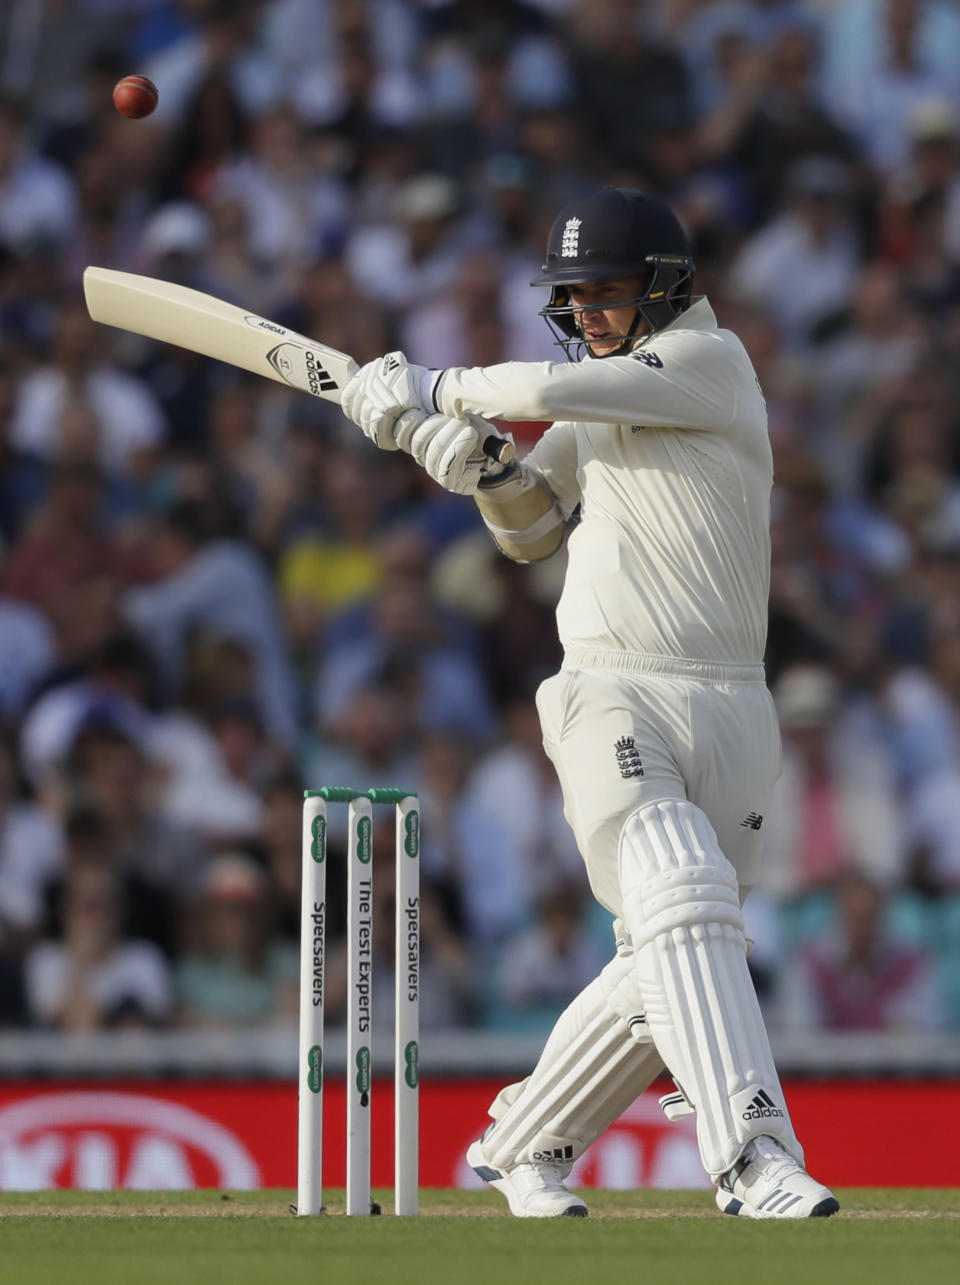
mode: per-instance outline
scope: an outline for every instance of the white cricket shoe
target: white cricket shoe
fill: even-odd
[[[505,1196],[512,1214],[521,1218],[588,1217],[588,1208],[584,1202],[564,1186],[562,1179],[568,1176],[571,1166],[551,1164],[520,1164],[509,1170],[496,1169],[485,1162],[480,1141],[472,1143],[466,1154],[467,1161],[482,1179]]]
[[[737,1163],[719,1179],[716,1197],[717,1205],[724,1213],[752,1219],[780,1218],[795,1219],[831,1216],[839,1210],[839,1203],[830,1190],[810,1177],[778,1142],[768,1135],[762,1135],[749,1142]]]

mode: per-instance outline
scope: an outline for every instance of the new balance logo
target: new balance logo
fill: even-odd
[[[545,1163],[556,1163],[573,1160],[573,1146],[568,1144],[566,1146],[540,1151],[533,1153],[533,1159],[538,1162]]]
[[[742,1118],[746,1121],[777,1117],[782,1119],[785,1114],[783,1110],[777,1107],[774,1101],[762,1088],[751,1102],[747,1110],[742,1114]]]
[[[575,217],[566,221],[562,237],[561,250],[561,257],[576,257],[579,251],[579,237],[582,220]]]
[[[751,812],[741,821],[740,826],[743,828],[749,828],[758,832],[763,824],[763,816],[755,812]]]
[[[617,762],[621,776],[625,779],[644,776],[644,772],[641,759],[635,745],[635,739],[631,737],[623,737],[616,742],[615,749]]]

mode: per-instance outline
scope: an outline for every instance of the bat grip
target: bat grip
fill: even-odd
[[[506,466],[512,462],[515,456],[515,446],[511,440],[496,433],[490,433],[482,442],[482,452],[492,461]],[[397,427],[409,416],[414,417],[414,424],[422,418],[421,412],[412,410],[403,412],[397,421]]]
[[[490,434],[484,441],[482,445],[483,452],[492,460],[507,465],[513,461],[515,454],[515,446],[508,438],[502,437],[497,434]]]

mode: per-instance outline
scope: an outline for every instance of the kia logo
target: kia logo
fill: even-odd
[[[197,1169],[213,1177],[213,1186],[252,1190],[262,1185],[258,1166],[242,1142],[223,1125],[186,1106],[143,1094],[107,1091],[72,1091],[37,1095],[0,1109],[0,1190],[45,1190],[62,1184],[82,1188],[178,1189],[199,1186]]]

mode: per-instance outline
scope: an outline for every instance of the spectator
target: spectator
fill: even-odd
[[[119,631],[107,638],[85,667],[85,672],[52,686],[34,702],[21,727],[20,752],[25,771],[36,788],[42,786],[50,771],[62,765],[68,756],[81,729],[92,720],[110,720],[143,746],[152,733],[151,707],[156,694],[153,667],[144,648],[133,635]]]
[[[817,85],[817,39],[809,23],[801,19],[783,27],[769,48],[758,51],[746,36],[727,55],[729,81],[723,100],[703,117],[700,138],[708,156],[733,163],[745,172],[751,197],[750,218],[766,221],[774,215],[784,196],[787,175],[805,156],[831,156],[848,163],[856,157],[850,139],[822,104]],[[741,11],[749,24],[754,18]]]
[[[20,796],[16,775],[16,762],[7,743],[0,738],[0,946],[21,946],[42,924],[45,888],[60,870],[64,857],[64,835],[56,818],[35,803]]]
[[[597,975],[607,959],[606,947],[589,935],[584,922],[585,901],[580,887],[560,887],[538,901],[535,921],[505,944],[498,961],[498,978],[488,1016],[490,1024],[535,1028],[552,1026],[558,1008],[564,1007]]]
[[[216,185],[217,198],[237,201],[244,215],[250,255],[255,262],[271,266],[292,289],[297,275],[323,247],[338,244],[344,233],[347,214],[345,196],[339,176],[317,172],[317,167],[310,163],[302,134],[303,125],[291,109],[278,105],[253,123],[251,149],[223,167]]]
[[[831,157],[810,156],[796,163],[787,176],[787,202],[779,215],[748,238],[731,267],[731,283],[737,296],[769,310],[789,342],[798,346],[813,339],[815,329],[841,310],[853,288],[860,252],[857,232],[849,216],[850,179],[842,163]]]
[[[81,461],[63,460],[52,469],[47,497],[12,549],[0,573],[6,595],[30,603],[51,616],[61,614],[65,598],[79,585],[91,588],[99,582],[112,596],[131,575],[134,563],[102,523],[102,485],[96,466]]]
[[[369,629],[364,636],[332,646],[322,661],[317,687],[317,709],[322,725],[333,725],[359,688],[383,681],[400,683],[411,705],[415,725],[423,730],[452,730],[481,741],[489,740],[494,728],[494,716],[480,667],[430,601],[426,584],[412,576],[388,578],[377,596]]]
[[[273,929],[276,940],[295,952],[300,948],[300,905],[302,874],[302,820],[303,786],[297,773],[292,768],[280,768],[262,786],[263,806],[258,848],[262,851],[271,892]]]
[[[955,211],[960,195],[957,180],[958,143],[960,136],[960,118],[953,103],[944,97],[920,102],[910,114],[908,122],[909,149],[903,164],[891,174],[882,187],[877,215],[879,248],[883,256],[898,265],[909,264],[916,251],[911,215],[912,209],[931,198],[939,198],[945,202],[946,241],[955,260],[958,243]]]
[[[415,779],[412,747],[415,723],[409,698],[397,682],[386,679],[366,682],[351,692],[344,703],[338,704],[337,713],[320,724],[320,736],[313,740],[307,752],[304,778],[313,782],[344,782],[389,781],[407,785]],[[331,834],[345,835],[345,819],[331,819]]]
[[[0,241],[9,246],[22,245],[31,239],[46,238],[60,246],[64,245],[77,226],[77,212],[75,194],[68,174],[59,166],[41,156],[29,145],[25,130],[28,118],[23,108],[7,97],[0,101]]]
[[[198,88],[211,71],[223,68],[232,89],[245,112],[256,113],[265,111],[276,101],[279,91],[277,68],[255,41],[257,5],[250,0],[214,0],[202,7],[197,25],[184,31],[180,38],[168,44],[145,63],[143,70],[154,83],[163,85],[164,92],[157,109],[157,124],[167,126],[181,119]]]
[[[12,446],[48,461],[72,457],[99,464],[111,479],[135,480],[147,474],[152,456],[167,432],[163,414],[143,382],[102,360],[100,337],[79,298],[66,300],[59,315],[51,362],[24,378],[21,384],[9,431]]]
[[[180,678],[189,632],[206,628],[246,644],[256,664],[256,695],[266,728],[282,744],[290,744],[295,727],[292,681],[281,635],[279,617],[267,569],[253,551],[238,540],[208,539],[204,514],[185,501],[157,518],[150,547],[155,583],[129,591],[124,602],[125,613],[153,651],[167,683],[174,687]]]
[[[560,790],[553,770],[543,750],[535,703],[527,696],[513,699],[505,713],[505,741],[480,760],[468,778],[461,805],[459,844],[462,865],[460,872],[466,928],[472,940],[483,945],[498,944],[530,921],[537,901],[546,889],[558,883],[573,882],[582,887],[585,876],[579,852],[563,816]]]
[[[334,0],[280,0],[265,13],[265,41],[298,114],[316,124],[340,123],[357,101],[359,80],[368,110],[381,130],[408,122],[415,115],[419,99],[413,65],[418,53],[417,15],[401,0],[375,0],[369,5],[343,5]]]
[[[291,604],[312,611],[316,632],[320,631],[332,617],[368,597],[379,587],[383,573],[381,553],[377,546],[380,515],[375,475],[365,465],[365,458],[355,451],[336,451],[328,453],[321,483],[321,497],[326,518],[324,530],[304,534],[286,547],[280,562],[280,577],[284,595]]]
[[[575,84],[579,109],[584,113],[591,142],[616,164],[627,166],[641,164],[648,114],[657,103],[686,110],[689,100],[688,75],[682,60],[674,49],[650,39],[639,11],[631,0],[579,0],[570,17],[568,55]],[[639,85],[645,86],[642,94],[636,93]],[[624,103],[630,103],[630,111],[624,111]]]
[[[883,1030],[920,1032],[938,1028],[943,1018],[932,959],[927,951],[894,941],[884,927],[884,914],[890,902],[883,889],[853,868],[840,879],[836,892],[836,907],[839,923],[836,935],[802,948],[783,973],[782,1020],[789,1026],[845,1031]]]
[[[816,391],[816,409],[819,420],[817,448],[838,485],[849,493],[863,477],[864,455],[877,407],[886,407],[920,362],[925,334],[916,310],[903,298],[905,282],[890,264],[877,260],[863,265],[851,296],[851,306],[841,329],[808,355],[809,383]],[[846,425],[846,431],[839,435],[836,430],[839,423]]]
[[[243,854],[224,854],[210,863],[196,910],[195,945],[184,953],[176,968],[176,984],[181,1022],[190,1026],[219,1027],[248,1024],[284,1015],[291,1018],[297,1011],[298,977],[296,952],[271,941],[266,877],[258,865]]]
[[[114,875],[105,868],[87,865],[74,869],[67,880],[63,909],[63,941],[42,941],[29,952],[25,964],[25,987],[29,1014],[36,1024],[77,1034],[110,1027],[160,1026],[170,1019],[173,997],[169,970],[161,952],[150,942],[123,937],[120,889]]]
[[[210,198],[222,167],[235,161],[248,142],[248,122],[224,69],[214,68],[196,87],[170,143],[164,182],[165,193],[172,199],[204,201]]]
[[[840,689],[835,675],[825,666],[797,665],[784,671],[773,688],[784,739],[783,769],[774,793],[764,877],[765,888],[781,897],[789,897],[829,885],[850,867],[865,871],[880,884],[888,887],[905,877],[906,853],[902,819],[895,805],[895,779],[892,762],[869,710],[843,713],[840,704]]]
[[[54,668],[56,657],[56,644],[48,621],[42,613],[26,602],[0,596],[0,655],[4,657],[0,675],[0,726],[12,727],[22,712],[43,678]]]
[[[150,738],[151,756],[166,767],[167,777],[160,798],[160,808],[165,819],[202,837],[210,845],[220,847],[252,842],[259,833],[264,808],[257,786],[266,774],[271,757],[259,716],[252,701],[242,699],[215,705],[206,723],[182,711],[162,724]]]
[[[421,862],[425,875],[436,889],[440,890],[450,915],[458,925],[462,925],[460,870],[462,859],[460,840],[462,829],[460,814],[466,781],[475,759],[472,747],[462,738],[443,732],[425,734],[420,743],[420,752],[413,779],[417,780],[421,811]]]
[[[207,857],[205,845],[193,834],[166,819],[155,802],[158,786],[156,773],[150,774],[142,748],[119,726],[98,716],[86,724],[76,739],[57,788],[68,804],[75,800],[93,806],[107,824],[107,843],[115,870],[124,879],[137,882],[138,896],[130,899],[130,920],[138,935],[147,937],[172,952],[177,945],[179,903],[189,898],[202,883]]]
[[[956,473],[957,435],[947,384],[932,371],[927,374],[920,372],[902,382],[898,395],[876,431],[864,467],[864,480],[870,496],[914,543],[936,544],[942,548],[955,547],[960,537],[960,482]]]
[[[348,243],[347,262],[357,286],[368,298],[380,298],[386,306],[396,310],[409,306],[411,301],[428,302],[449,288],[456,278],[460,260],[466,246],[459,221],[460,211],[458,193],[453,181],[441,175],[423,174],[408,180],[397,193],[397,221],[358,230]]]
[[[956,59],[960,52],[960,23],[951,7],[923,0],[856,0],[835,8],[827,17],[826,85],[828,101],[856,133],[867,159],[881,171],[888,171],[903,162],[907,148],[907,123],[916,105],[935,97],[959,98],[960,88]]]
[[[0,362],[0,554],[14,543],[43,495],[47,472],[43,464],[14,447],[9,433],[16,400],[17,384],[13,366],[4,357]],[[15,345],[10,333],[9,317],[3,318],[4,305],[0,302],[0,331],[3,335],[8,352]],[[21,317],[19,329],[23,329],[25,320]]]

